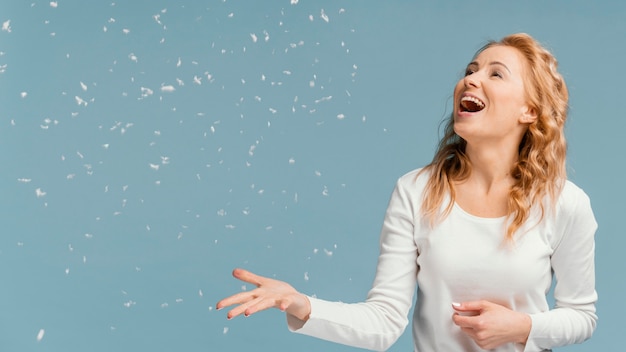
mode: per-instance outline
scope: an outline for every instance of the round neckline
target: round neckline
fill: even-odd
[[[505,220],[506,220],[507,216],[506,215],[498,217],[483,217],[472,214],[468,212],[464,209],[456,202],[454,202],[453,207],[457,210],[463,215],[471,219],[483,222],[501,222]]]

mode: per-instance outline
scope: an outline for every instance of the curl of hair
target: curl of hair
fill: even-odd
[[[491,41],[481,48],[474,56],[493,46],[508,46],[519,50],[526,62],[527,73],[524,78],[527,102],[537,115],[536,121],[530,124],[520,143],[518,160],[512,167],[511,174],[515,181],[509,192],[508,212],[509,222],[506,232],[506,238],[512,240],[515,233],[529,217],[532,207],[538,205],[542,218],[546,212],[544,200],[547,196],[554,203],[566,178],[566,155],[567,147],[564,130],[568,109],[568,92],[564,79],[557,70],[558,64],[554,56],[528,34],[520,33],[507,36],[499,41]],[[438,149],[431,163],[426,166],[423,171],[429,171],[429,178],[427,183],[421,210],[423,215],[430,220],[431,225],[439,221],[448,215],[455,201],[454,183],[467,179],[471,173],[471,164],[469,158],[465,153],[466,142],[454,132],[452,115],[446,123],[443,138],[439,141]],[[441,207],[447,196],[449,202],[442,211]]]

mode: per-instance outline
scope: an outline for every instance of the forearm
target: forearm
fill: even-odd
[[[406,316],[390,314],[385,308],[371,302],[349,304],[338,302],[330,302],[309,297],[311,304],[311,312],[309,319],[305,322],[291,315],[287,314],[287,321],[290,330],[299,333],[333,342],[371,350],[383,351],[389,348],[400,336],[408,323]]]

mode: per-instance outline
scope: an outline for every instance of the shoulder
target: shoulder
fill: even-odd
[[[572,182],[568,180],[563,184],[558,200],[557,198],[556,211],[557,223],[561,223],[576,224],[576,226],[580,226],[584,224],[589,224],[589,226],[597,226],[595,220],[589,196],[585,192],[585,191]]]
[[[418,168],[408,172],[403,175],[398,179],[397,183],[399,187],[410,188],[423,188],[428,181],[430,172],[425,168]]]
[[[557,203],[557,208],[559,209],[573,211],[581,206],[590,206],[590,199],[583,189],[579,187],[570,180],[566,180],[563,184]]]
[[[429,173],[427,169],[423,168],[417,168],[406,173],[398,178],[393,194],[395,198],[401,198],[413,203],[421,203],[422,196],[429,178]]]

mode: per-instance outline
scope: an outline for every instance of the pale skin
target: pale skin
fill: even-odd
[[[232,274],[236,278],[240,280],[256,286],[257,288],[251,291],[242,292],[223,299],[216,304],[216,309],[220,309],[233,305],[238,305],[227,313],[227,318],[231,319],[242,314],[247,317],[260,311],[271,308],[276,308],[289,314],[303,321],[307,321],[311,311],[310,303],[307,297],[293,288],[292,286],[285,282],[260,276],[243,269],[235,269]]]
[[[468,67],[467,75],[457,83],[454,92],[454,122],[455,132],[467,141],[466,152],[472,162],[472,171],[469,178],[454,185],[456,193],[456,203],[467,212],[480,217],[500,217],[506,215],[508,206],[507,199],[509,190],[514,181],[510,171],[518,156],[518,146],[529,124],[536,120],[535,111],[527,105],[524,83],[525,65],[524,59],[515,47],[493,46],[480,53]],[[452,303],[455,314],[450,319],[482,349],[492,349],[507,343],[526,343],[531,327],[531,319],[529,315],[486,300]],[[248,316],[269,308],[277,308],[303,321],[307,321],[311,312],[311,306],[307,297],[285,282],[257,275],[242,269],[234,269],[233,277],[256,286],[255,290],[242,292],[223,299],[216,304],[217,309],[234,306],[226,315],[230,319],[240,315]],[[461,108],[461,100],[466,94],[478,99],[485,105],[482,110],[473,113]]]

